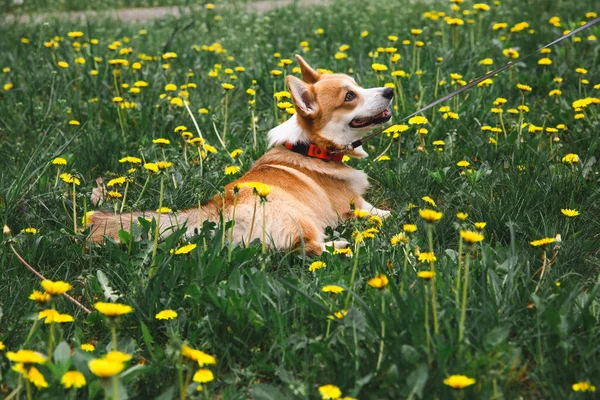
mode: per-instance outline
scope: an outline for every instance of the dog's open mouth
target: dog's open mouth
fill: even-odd
[[[384,110],[384,111],[374,116],[370,117],[360,118],[356,118],[351,121],[349,125],[354,128],[360,128],[365,127],[371,125],[376,125],[381,124],[387,122],[391,118],[391,114],[388,108]]]

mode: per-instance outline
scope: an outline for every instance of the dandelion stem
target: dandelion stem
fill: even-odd
[[[439,333],[439,328],[437,314],[436,288],[435,265],[434,261],[430,261],[430,269],[434,274],[431,280],[432,295],[432,309],[433,315],[434,333],[437,334]],[[427,224],[427,229],[429,246],[429,250],[433,253],[433,224]]]
[[[248,245],[251,243],[252,239],[253,230],[255,221],[257,205],[257,201],[256,197],[255,197],[253,213],[250,229],[248,240]]]
[[[118,382],[117,377],[116,375],[112,377],[112,396],[113,400],[118,400]]]
[[[117,351],[117,338],[116,325],[113,323],[111,323],[111,331],[112,345],[112,349],[113,351]]]
[[[404,248],[404,256],[403,269],[403,273],[402,280],[400,288],[400,294],[402,297],[404,288],[406,278],[408,261],[408,255],[409,251],[408,247],[409,245],[408,242]]]
[[[123,198],[121,203],[120,212],[118,213],[122,213],[124,208],[124,206],[126,202],[128,190],[129,180],[128,182],[127,180],[126,185],[124,192]]]
[[[164,176],[161,175],[160,187],[159,202],[159,208],[157,213],[156,230],[155,228],[154,242],[152,256],[152,265],[149,272],[150,278],[154,277],[155,269],[155,257],[157,253],[158,241],[159,236],[160,232],[160,224],[162,209],[163,200],[164,184]]]
[[[22,346],[24,348],[26,348],[27,345],[32,336],[35,331],[40,320],[38,319],[36,319],[33,324],[25,341]]]
[[[457,263],[457,275],[456,279],[455,296],[455,302],[457,309],[459,306],[459,295],[460,291],[461,275],[461,265],[462,249],[463,243],[462,236],[459,236],[458,252]]]
[[[428,362],[430,368],[432,364],[431,353],[430,331],[429,322],[429,296],[427,283],[424,283],[425,293],[425,306],[424,325],[425,329],[426,343]]]
[[[255,111],[253,106],[251,113],[252,130],[253,136],[253,148],[256,149],[257,145],[256,125],[255,118]]]
[[[235,219],[237,200],[238,194],[234,188],[234,196],[232,214],[231,224],[232,222],[231,230],[229,238],[228,262],[231,262],[232,252],[233,242],[235,223]]]
[[[76,208],[76,189],[75,178],[73,181],[73,219],[74,229],[74,233],[77,233],[77,218],[76,213],[77,215]]]
[[[223,135],[223,141],[227,140],[226,139],[227,128],[228,112],[228,102],[229,96],[227,92],[225,95],[225,107],[224,116]]]
[[[350,291],[353,290],[353,287],[356,274],[358,265],[358,261],[360,248],[360,243],[356,243],[355,247],[354,262],[349,286],[349,290],[345,300],[344,307],[346,310],[350,299]]]
[[[383,357],[385,341],[385,321],[384,317],[385,311],[385,294],[381,293],[381,310],[382,314],[381,329],[381,337],[379,353],[378,359],[376,367],[376,372],[380,369]]]
[[[142,190],[140,194],[135,202],[133,206],[133,208],[135,208],[141,199],[143,195],[144,194],[150,179],[150,174],[149,174],[142,188]]]
[[[469,277],[470,255],[470,251],[467,251],[466,255],[465,264],[465,269],[463,289],[462,298],[461,313],[459,327],[459,354],[461,353],[462,347],[462,343],[464,336],[464,330],[466,311],[466,306],[468,290]]]
[[[27,379],[25,379],[26,390],[27,398],[28,400],[32,400],[32,395],[31,382]]]
[[[50,324],[49,329],[48,349],[48,359],[51,359],[53,350],[54,342],[54,322],[53,320]]]

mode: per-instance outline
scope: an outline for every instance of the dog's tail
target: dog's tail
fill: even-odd
[[[144,212],[133,212],[120,214],[103,211],[89,211],[84,217],[83,223],[86,227],[91,226],[89,239],[94,242],[103,242],[105,237],[110,237],[119,242],[119,231],[123,230],[128,232],[132,232],[132,226],[140,224],[139,218],[144,218],[151,222],[153,218],[158,222],[158,213],[146,211]],[[194,229],[200,229],[204,220],[213,220],[216,209],[214,211],[210,204],[208,207],[203,206],[200,208],[189,209],[176,213],[171,212],[167,213],[161,213],[160,220],[160,238],[167,236],[174,230],[186,224],[187,230],[190,234],[194,232]]]

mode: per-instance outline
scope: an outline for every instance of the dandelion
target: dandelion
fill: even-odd
[[[403,225],[403,231],[407,233],[413,233],[417,230],[417,226],[414,224],[407,224]]]
[[[327,285],[322,288],[322,291],[325,293],[332,293],[336,294],[341,293],[345,290],[340,286],[336,285]]]
[[[579,163],[580,160],[578,155],[573,153],[569,153],[562,158],[562,163],[571,164]]]
[[[84,376],[81,372],[77,371],[68,371],[63,375],[61,379],[61,383],[64,387],[68,389],[72,387],[80,388],[86,385],[86,380]]]
[[[422,116],[413,116],[415,117],[411,117],[408,122],[411,125],[419,125],[426,124],[428,123],[428,119],[426,117]]]
[[[95,350],[95,346],[93,344],[87,343],[85,343],[80,345],[81,350],[87,352],[92,352]]]
[[[369,211],[359,209],[355,209],[354,212],[354,216],[357,218],[362,219],[367,217],[371,215]]]
[[[49,295],[57,295],[62,294],[70,290],[73,287],[69,283],[62,281],[57,281],[45,280],[41,282],[41,285],[44,289]]]
[[[579,211],[572,209],[561,209],[561,213],[566,216],[572,218],[580,215]]]
[[[464,221],[468,218],[468,214],[463,212],[458,212],[456,215],[456,216],[459,220]]]
[[[485,238],[483,235],[477,232],[469,231],[465,230],[461,230],[460,233],[461,238],[467,243],[472,245],[481,241]]]
[[[443,214],[442,212],[434,211],[436,210],[426,209],[422,209],[420,210],[419,211],[419,215],[425,220],[429,223],[432,223],[438,221],[442,218]]]
[[[103,358],[100,359],[93,359],[88,362],[88,367],[93,374],[103,379],[107,379],[120,373],[126,366],[121,362],[113,361]]]
[[[178,248],[179,249],[172,249],[171,248],[170,253],[176,255],[187,254],[194,250],[197,246],[196,244],[192,243],[191,243]]]
[[[475,222],[474,224],[477,229],[482,230],[486,227],[487,223],[485,222]]]
[[[27,365],[36,364],[42,364],[46,363],[47,359],[45,356],[37,352],[30,350],[23,350],[23,349],[16,352],[7,352],[6,357],[11,361],[15,363],[23,364]]]
[[[317,269],[321,269],[326,267],[326,263],[321,261],[315,261],[311,263],[309,267],[309,271],[312,272],[316,271]]]
[[[436,207],[436,203],[435,202],[432,198],[428,196],[424,196],[423,198],[422,196],[422,200],[434,207]]]
[[[434,278],[435,276],[435,272],[433,271],[420,271],[416,273],[418,277],[428,281]]]
[[[451,376],[443,380],[444,384],[451,387],[455,389],[462,389],[471,385],[475,384],[476,380],[468,377],[464,375],[451,375]]]
[[[29,299],[35,301],[39,304],[43,304],[46,303],[51,300],[51,295],[48,293],[41,293],[43,292],[36,290],[32,290],[34,291],[30,294]]]
[[[187,358],[198,363],[200,367],[207,365],[212,365],[216,364],[216,359],[215,357],[200,350],[194,349],[187,345],[183,345],[181,351],[182,355]]]
[[[340,388],[336,386],[331,384],[327,384],[319,387],[318,390],[321,396],[322,400],[335,400],[339,399],[342,395]]]
[[[240,167],[238,166],[228,166],[224,168],[225,175],[232,175],[236,174],[240,171]]]
[[[437,259],[434,253],[432,252],[422,252],[418,254],[418,259],[420,262],[427,263],[431,263],[437,261]]]
[[[557,240],[555,238],[547,237],[544,238],[535,240],[530,242],[531,245],[535,247],[540,247],[545,246],[549,244],[553,243]]]
[[[170,144],[170,140],[165,138],[157,138],[152,141],[153,143],[158,144],[162,146],[163,145],[168,145]]]
[[[128,305],[117,303],[96,302],[94,306],[95,309],[104,315],[112,318],[127,314],[133,312],[133,308]]]
[[[194,382],[202,383],[206,383],[210,382],[214,380],[214,376],[211,370],[205,368],[199,370],[194,374],[193,379]]]
[[[47,388],[48,384],[45,379],[43,375],[40,373],[38,369],[34,367],[30,367],[28,372],[24,376],[39,389]]]
[[[378,289],[382,289],[386,287],[388,285],[389,281],[386,275],[382,274],[379,274],[372,278],[367,281],[368,284],[372,287]]]
[[[596,391],[596,387],[589,382],[587,381],[581,381],[572,385],[572,390],[576,392],[594,392]]]
[[[175,311],[168,309],[161,311],[155,315],[155,319],[162,320],[169,320],[177,318],[178,315]]]

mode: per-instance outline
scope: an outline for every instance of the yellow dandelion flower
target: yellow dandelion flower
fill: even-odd
[[[562,158],[562,163],[569,163],[567,164],[579,163],[580,160],[578,155],[573,153],[569,153]]]
[[[106,359],[102,358],[100,359],[93,359],[88,362],[88,366],[91,372],[95,375],[99,377],[104,379],[109,378],[120,373],[125,367],[124,363],[113,361]]]
[[[95,350],[95,346],[93,344],[87,343],[85,343],[80,345],[81,350],[85,351],[86,352],[92,352]]]
[[[317,269],[321,269],[326,267],[326,263],[321,261],[315,261],[311,263],[309,267],[309,271],[312,272],[316,271]]]
[[[372,287],[378,289],[382,289],[386,287],[384,286],[388,286],[389,280],[386,275],[382,274],[379,274],[372,278],[367,281],[368,284]]]
[[[408,243],[409,240],[403,232],[402,232],[395,235],[390,238],[390,243],[392,246],[396,246],[401,243]]]
[[[100,312],[100,313],[109,317],[115,317],[119,316],[133,312],[133,308],[131,306],[123,304],[115,303],[98,302],[94,304],[94,308]]]
[[[177,249],[171,249],[170,252],[172,254],[179,255],[183,254],[187,254],[194,250],[197,246],[197,245],[192,243],[183,246]]]
[[[342,395],[340,388],[336,386],[331,384],[327,384],[319,387],[318,390],[321,396],[322,400],[335,400],[339,399]]]
[[[426,124],[428,123],[428,119],[426,117],[422,116],[413,116],[415,117],[411,117],[408,122],[411,125],[419,125]]]
[[[207,365],[213,365],[217,363],[215,357],[200,350],[194,349],[187,345],[183,345],[181,351],[183,356],[198,363],[200,367]]]
[[[166,207],[163,206],[163,207],[156,209],[156,212],[159,213],[170,213],[173,211],[170,208]]]
[[[427,196],[423,196],[422,199],[424,201],[434,207],[436,207],[436,203],[435,202],[431,197]]]
[[[418,277],[423,279],[427,281],[433,279],[435,276],[435,272],[433,271],[421,271],[417,272],[417,274]]]
[[[345,289],[337,285],[327,285],[322,288],[322,291],[326,293],[333,293],[335,294],[342,293],[344,290]]]
[[[485,222],[475,222],[474,224],[476,228],[482,230],[486,227],[487,223]]]
[[[25,377],[39,389],[47,388],[48,384],[44,377],[38,369],[34,367],[31,367],[27,373]]]
[[[41,285],[48,294],[53,295],[57,295],[62,294],[66,292],[73,287],[68,283],[63,281],[57,281],[45,280],[41,282]]]
[[[580,215],[579,211],[578,211],[574,209],[561,209],[561,213],[566,216],[569,217],[575,217]]]
[[[461,230],[460,233],[461,238],[467,243],[469,244],[473,244],[481,241],[485,238],[484,237],[483,235],[477,232],[469,231],[465,230]]]
[[[6,353],[6,357],[11,361],[15,363],[26,364],[24,365],[35,364],[44,364],[47,360],[46,356],[31,350],[23,350],[23,349],[16,352],[10,352]]]
[[[354,211],[354,215],[355,217],[360,219],[365,218],[371,215],[369,211],[359,209],[355,209]]]
[[[168,145],[170,144],[170,140],[163,138],[157,138],[152,141],[153,143],[161,145]]]
[[[34,291],[30,294],[29,299],[41,304],[48,302],[51,298],[51,295],[47,293],[41,293],[43,292],[36,290],[32,290]]]
[[[547,237],[545,238],[544,238],[532,241],[530,243],[532,246],[537,247],[544,246],[555,242],[556,240],[555,238]]]
[[[204,368],[197,371],[196,372],[193,377],[193,381],[195,382],[202,383],[206,383],[210,382],[214,380],[214,376],[211,370]]]
[[[420,209],[419,211],[419,215],[425,220],[430,223],[437,221],[438,221],[442,218],[443,214],[442,212],[434,211],[436,210],[426,209]]]
[[[418,254],[418,260],[423,263],[425,263],[434,262],[438,260],[433,252],[422,252]]]
[[[404,224],[403,227],[403,231],[407,233],[413,233],[417,230],[417,226],[414,224]]]
[[[594,392],[596,391],[596,387],[590,383],[586,381],[581,381],[572,385],[572,390],[576,392]]]
[[[444,384],[451,387],[455,389],[462,389],[471,385],[475,384],[476,380],[468,377],[464,375],[451,375],[451,376],[443,380]]]
[[[61,379],[61,383],[64,387],[68,389],[72,387],[80,388],[86,385],[86,380],[84,376],[81,372],[77,371],[68,371],[63,375]]]

